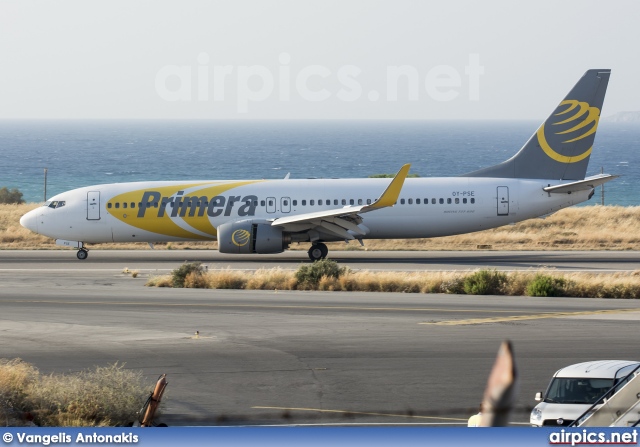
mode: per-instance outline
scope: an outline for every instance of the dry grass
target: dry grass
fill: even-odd
[[[518,224],[470,234],[427,239],[389,240],[375,240],[365,241],[366,250],[475,250],[484,245],[496,250],[640,250],[640,207],[597,206],[565,208],[545,219],[532,219]],[[19,225],[19,219],[26,212],[38,206],[33,204],[23,205],[0,205],[0,249],[43,249],[63,248],[55,245],[54,240],[33,233]],[[157,249],[217,249],[217,242],[192,242],[174,243],[156,244]],[[101,244],[100,249],[147,249],[147,245],[139,243],[127,244]],[[330,243],[329,250],[364,250],[358,244]],[[308,243],[291,246],[292,250],[308,250]]]
[[[197,288],[222,289],[282,290],[362,291],[371,292],[432,293],[465,294],[465,282],[478,272],[379,272],[346,270],[339,278],[323,277],[317,285],[298,282],[293,271],[285,271],[278,269],[265,269],[252,272],[227,270],[188,274],[184,287]],[[527,286],[540,275],[558,279],[561,284],[557,296],[612,298],[640,298],[640,271],[609,274],[583,273],[562,273],[551,270],[537,270],[503,273],[506,279],[494,293],[498,295],[522,296],[527,294]],[[171,274],[152,278],[145,285],[159,287],[172,287]]]
[[[143,385],[142,372],[126,370],[123,365],[116,364],[72,374],[60,374],[42,375],[34,366],[17,359],[12,360],[0,359],[0,414],[5,420],[6,425],[24,425],[23,414],[29,414],[38,426],[105,426],[130,423],[136,420],[138,411],[146,400],[150,390]]]

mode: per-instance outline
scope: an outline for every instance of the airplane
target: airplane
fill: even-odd
[[[609,69],[590,69],[584,74],[564,99],[515,155],[502,163],[455,177],[435,178],[407,178],[410,165],[405,163],[393,179],[293,179],[221,181],[209,180],[137,182],[95,185],[71,190],[54,196],[40,207],[25,214],[20,220],[21,225],[34,232],[56,239],[57,244],[77,248],[77,259],[84,260],[88,255],[86,244],[114,242],[148,242],[153,249],[153,243],[179,241],[218,241],[220,253],[251,254],[271,254],[284,252],[292,243],[311,243],[308,255],[312,261],[323,259],[329,254],[325,242],[376,239],[428,238],[480,231],[546,215],[590,199],[594,194],[594,188],[619,176],[606,174],[585,177],[610,74]]]

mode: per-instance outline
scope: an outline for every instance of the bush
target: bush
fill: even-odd
[[[507,280],[506,274],[493,270],[481,270],[465,278],[463,286],[465,294],[478,295],[495,295],[500,294],[502,286]]]
[[[301,265],[295,274],[295,278],[298,284],[316,288],[323,277],[339,279],[345,272],[347,268],[339,267],[337,262],[326,259],[322,259],[309,264]]]
[[[20,416],[28,406],[26,403],[28,396],[26,393],[27,388],[38,379],[38,371],[31,365],[19,359],[10,360],[4,359],[0,359],[0,423],[3,425],[9,425],[9,420],[14,426]]]
[[[562,291],[565,281],[561,278],[555,278],[551,276],[542,274],[537,274],[531,282],[526,286],[526,293],[528,296],[541,297],[557,297],[563,295]]]
[[[33,366],[18,359],[12,360],[0,359],[0,414],[3,418],[2,424],[20,425],[24,424],[23,415],[28,412],[38,426],[98,426],[128,424],[136,420],[138,411],[144,402],[149,392],[143,382],[142,372],[125,369],[123,364],[115,364],[71,374],[57,374],[43,375]]]
[[[431,293],[461,294],[465,294],[465,287],[464,289],[465,279],[462,277],[454,277],[454,278],[443,281],[429,288],[428,292]]]
[[[209,284],[208,284],[206,276],[202,274],[198,271],[192,271],[186,275],[183,285],[186,288],[209,288]]]
[[[171,274],[173,287],[178,288],[185,287],[185,279],[191,272],[198,276],[202,274],[202,270],[201,263],[197,262],[193,262],[191,263],[185,263],[178,268],[173,270]]]
[[[22,199],[23,193],[18,190],[19,189],[14,188],[9,191],[7,187],[2,187],[0,190],[0,204],[22,204],[26,202]]]

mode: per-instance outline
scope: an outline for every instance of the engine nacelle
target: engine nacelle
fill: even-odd
[[[250,254],[254,253],[263,254],[271,254],[283,252],[289,245],[291,241],[289,236],[283,233],[281,228],[274,227],[269,223],[265,221],[253,220],[242,220],[240,221],[230,222],[220,225],[217,229],[217,234],[220,253],[243,254]]]

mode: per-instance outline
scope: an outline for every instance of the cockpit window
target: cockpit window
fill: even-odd
[[[42,206],[45,206],[51,208],[60,208],[66,205],[66,201],[48,201]]]

